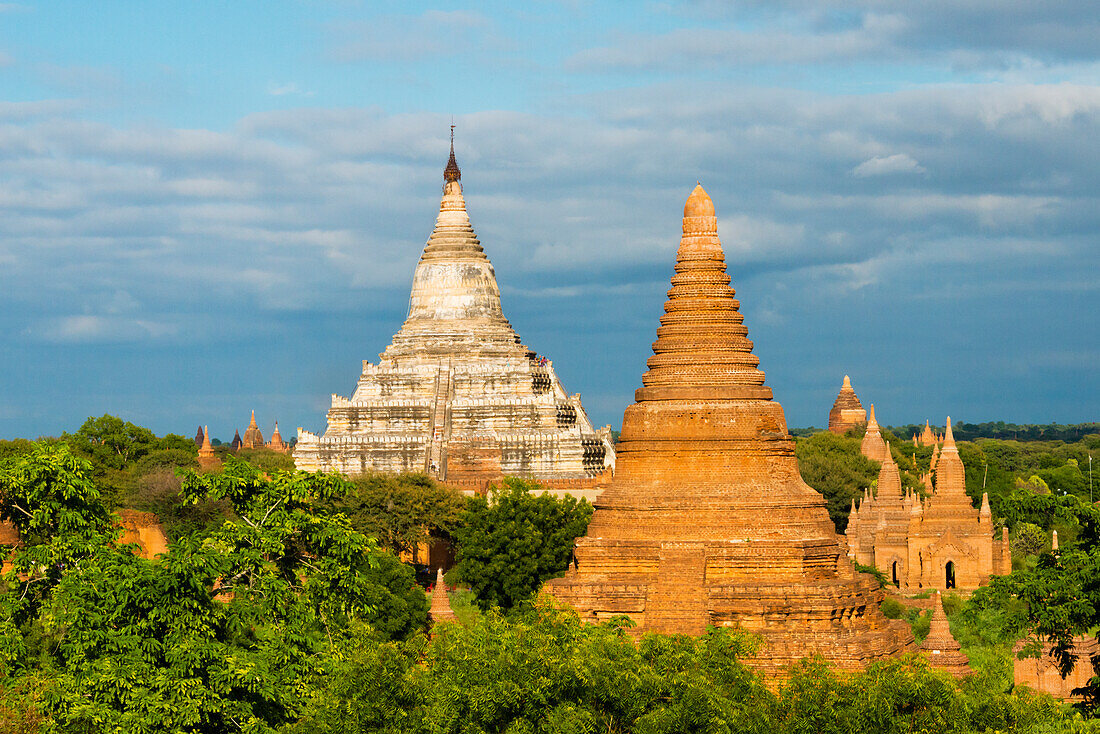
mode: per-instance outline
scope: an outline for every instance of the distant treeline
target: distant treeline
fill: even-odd
[[[1075,424],[1017,424],[999,421],[975,424],[963,422],[953,423],[953,433],[956,440],[971,441],[980,438],[1025,441],[1056,441],[1075,442],[1090,434],[1100,434],[1100,423],[1095,422]],[[909,425],[888,428],[890,431],[902,438],[907,439],[923,431],[924,425]],[[939,434],[943,433],[944,427],[932,427]]]
[[[976,424],[962,422],[953,424],[953,433],[956,440],[970,441],[980,438],[989,438],[1003,440],[1032,441],[1056,441],[1075,442],[1091,434],[1100,435],[1100,423],[1095,422],[1075,424],[1017,424],[999,421]],[[914,434],[918,435],[923,431],[924,425],[909,424],[907,425],[886,427],[889,431],[902,440],[910,440]],[[812,427],[805,428],[792,428],[788,431],[794,436],[806,437],[827,429]],[[944,431],[944,426],[933,426],[933,430],[940,436]]]

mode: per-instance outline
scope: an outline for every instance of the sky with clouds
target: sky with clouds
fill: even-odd
[[[762,367],[792,426],[823,425],[844,373],[884,423],[964,421],[1074,422],[1100,419],[1100,13],[1094,1],[924,0],[450,3],[437,5],[309,0],[85,2],[0,3],[0,437],[55,435],[92,415],[117,414],[158,431],[192,435],[201,423],[226,441],[255,408],[262,428],[322,430],[331,393],[350,394],[364,358],[375,362],[404,317],[413,268],[435,219],[451,118],[471,220],[498,272],[506,313],[527,345],[552,359],[568,391],[580,392],[594,422],[618,426],[646,365],[672,269],[684,200],[698,179],[714,198],[729,268]]]

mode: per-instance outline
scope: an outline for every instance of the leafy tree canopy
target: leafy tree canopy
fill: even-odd
[[[1009,693],[982,677],[959,686],[947,673],[932,669],[916,654],[873,665],[862,674],[838,674],[819,660],[803,661],[776,690],[770,690],[743,661],[755,648],[754,640],[734,631],[713,629],[701,637],[645,635],[635,640],[621,619],[602,625],[583,625],[575,614],[540,598],[532,610],[506,619],[490,611],[468,626],[447,625],[428,643],[421,637],[406,643],[370,643],[349,645],[338,667],[319,685],[301,721],[286,728],[292,734],[357,734],[367,731],[483,734],[489,732],[617,732],[621,734],[738,733],[908,734],[912,732],[947,732],[1038,731],[1067,733],[1080,724],[1064,720],[1061,707],[1048,697],[1022,689]]]
[[[353,478],[351,490],[344,494],[334,496],[323,505],[327,510],[345,514],[356,529],[377,539],[381,546],[398,555],[412,551],[417,545],[434,537],[448,537],[460,522],[465,504],[464,496],[458,491],[435,482],[424,474],[406,474],[370,473]]]
[[[1094,634],[1100,625],[1100,507],[1082,502],[1075,496],[1022,492],[1015,494],[1005,506],[1010,517],[1032,517],[1040,514],[1056,520],[1073,523],[1077,530],[1074,540],[1061,543],[1059,552],[1042,552],[1034,566],[1017,570],[1008,576],[993,578],[990,585],[975,592],[971,600],[976,610],[1007,610],[1012,616],[1003,623],[1008,627],[1028,630],[1038,639],[1049,640],[1055,644],[1055,655],[1063,671],[1071,670],[1075,661],[1070,652],[1075,635]],[[1092,707],[1100,702],[1100,679],[1094,677],[1085,692]]]
[[[0,583],[0,686],[17,688],[33,677],[42,681],[43,699],[38,709],[58,731],[194,732],[269,731],[298,717],[305,681],[321,674],[351,629],[367,629],[377,639],[405,638],[424,628],[428,601],[409,570],[350,527],[345,517],[312,512],[311,501],[347,490],[344,481],[333,476],[286,472],[265,476],[243,462],[230,461],[222,474],[188,475],[183,486],[187,501],[219,500],[230,503],[234,517],[208,533],[195,533],[178,539],[153,563],[116,544],[108,515],[88,477],[90,465],[63,445],[40,447],[29,456],[4,461],[1,474],[4,516],[17,520],[28,541],[14,553],[14,569]]]
[[[457,565],[460,576],[476,593],[479,605],[487,609],[495,605],[506,610],[533,596],[545,581],[564,574],[571,558],[574,540],[585,533],[593,508],[585,501],[570,496],[559,498],[545,492],[534,494],[541,489],[536,484],[513,478],[506,478],[501,485],[492,487],[487,496],[468,497],[461,524],[453,532],[458,544]]]

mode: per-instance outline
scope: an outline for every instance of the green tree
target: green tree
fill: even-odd
[[[222,500],[231,504],[234,517],[211,532],[181,537],[154,563],[115,543],[107,513],[87,479],[89,464],[61,446],[41,447],[28,457],[4,461],[2,477],[3,515],[18,517],[29,543],[15,552],[15,571],[7,575],[0,590],[0,684],[42,674],[48,681],[42,708],[58,731],[196,732],[267,731],[297,718],[305,680],[315,677],[350,630],[373,624],[371,634],[381,639],[411,635],[423,628],[427,600],[407,569],[349,526],[345,517],[316,514],[312,501],[347,489],[342,479],[290,471],[267,477],[242,462],[230,462],[222,474],[188,475],[182,492],[188,501]]]
[[[877,478],[879,471],[879,464],[864,457],[860,452],[860,440],[852,436],[840,436],[828,431],[822,431],[805,438],[799,438],[796,442],[796,454],[801,475],[804,481],[825,497],[829,514],[839,533],[846,528],[851,502],[860,498],[864,489],[870,487]]]
[[[463,495],[455,489],[437,483],[424,474],[409,474],[369,473],[352,479],[352,489],[345,494],[333,496],[324,506],[328,511],[343,513],[357,530],[375,538],[381,546],[399,555],[410,552],[418,545],[435,537],[449,537],[460,521],[465,504]]]
[[[62,439],[101,466],[117,469],[121,469],[144,456],[158,446],[158,439],[150,430],[110,415],[105,415],[98,418],[88,418],[82,426],[73,434],[63,434]]]
[[[545,492],[537,495],[538,485],[506,477],[501,486],[493,486],[486,497],[469,497],[461,522],[453,534],[458,544],[457,565],[461,577],[476,592],[479,605],[486,609],[494,605],[506,610],[531,597],[546,580],[563,575],[570,561],[575,539],[585,533],[593,508],[585,501],[571,497],[557,498]]]
[[[1035,555],[1041,552],[1047,545],[1046,533],[1039,526],[1026,522],[1017,523],[1013,533],[1012,550],[1021,556]]]
[[[241,449],[237,454],[237,458],[246,461],[251,465],[262,471],[286,471],[295,469],[293,458],[290,454],[272,450],[265,447],[251,449]]]
[[[1042,515],[1053,521],[1070,522],[1077,527],[1076,541],[1056,552],[1041,553],[1034,567],[1017,570],[1008,576],[993,578],[990,585],[977,590],[970,600],[976,610],[999,609],[1012,611],[1015,616],[1005,621],[1006,626],[1027,629],[1038,638],[1054,642],[1054,654],[1063,672],[1071,670],[1075,663],[1071,650],[1076,635],[1094,634],[1100,620],[1100,507],[1083,502],[1074,495],[1019,493],[1013,495],[1005,507],[1009,516],[1024,517]],[[1086,705],[1094,710],[1100,701],[1100,679],[1094,678],[1082,692],[1086,697]],[[1015,599],[1023,604],[1012,604]]]
[[[356,645],[343,665],[326,682],[301,723],[289,730],[303,734],[387,731],[479,734],[491,732],[768,732],[770,696],[760,679],[740,662],[755,647],[747,637],[730,631],[714,631],[702,637],[647,635],[635,643],[619,624],[584,625],[573,612],[539,601],[534,612],[509,620],[493,612],[482,616],[471,627],[449,626],[428,643],[421,637],[406,644]]]

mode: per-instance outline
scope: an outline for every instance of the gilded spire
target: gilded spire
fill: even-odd
[[[461,178],[461,173],[456,160],[454,149],[454,134],[455,124],[450,125],[450,150],[449,159],[444,171],[444,183],[459,182]]]

